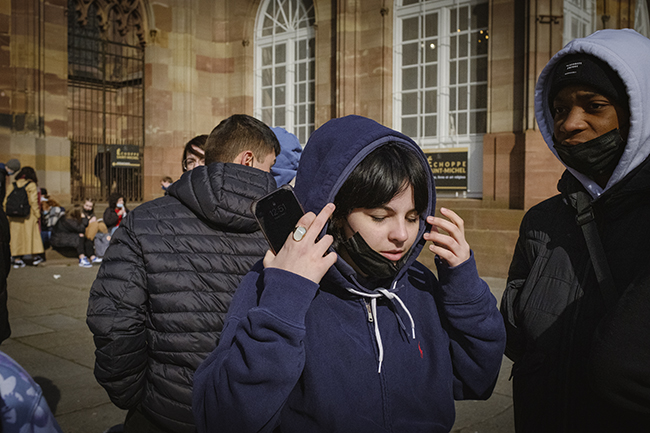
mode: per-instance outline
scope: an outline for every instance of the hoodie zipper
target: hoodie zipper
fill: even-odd
[[[374,318],[372,313],[372,309],[369,303],[364,299],[364,301],[363,299],[368,315],[368,322],[372,323],[373,321],[374,323]]]

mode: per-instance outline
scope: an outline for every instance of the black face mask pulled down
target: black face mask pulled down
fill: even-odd
[[[611,176],[618,163],[625,148],[625,142],[617,128],[609,132],[589,141],[575,145],[566,145],[555,142],[554,147],[559,157],[566,165],[591,178],[604,175]]]
[[[394,278],[405,263],[410,254],[409,250],[399,261],[393,262],[371,248],[362,237],[358,231],[355,235],[348,239],[338,244],[343,247],[360,270],[368,277],[380,279]]]

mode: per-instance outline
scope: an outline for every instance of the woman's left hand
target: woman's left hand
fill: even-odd
[[[448,266],[453,267],[458,266],[470,258],[470,247],[465,238],[464,229],[464,221],[454,212],[449,209],[444,208],[440,208],[440,213],[448,219],[431,216],[427,216],[427,222],[432,225],[431,231],[424,234],[424,239],[433,243],[428,247],[432,252],[440,257]],[[447,234],[441,233],[440,229],[444,230]]]

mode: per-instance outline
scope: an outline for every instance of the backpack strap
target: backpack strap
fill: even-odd
[[[590,197],[585,191],[578,191],[576,194],[576,207],[577,211],[576,220],[582,230],[598,282],[607,310],[612,309],[618,301],[619,295],[615,288],[612,275],[606,258],[604,249],[598,232],[598,228],[596,224]]]

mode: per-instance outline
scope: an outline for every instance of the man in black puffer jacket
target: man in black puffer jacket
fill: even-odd
[[[144,204],[129,213],[113,237],[90,293],[87,322],[93,334],[96,347],[95,375],[115,405],[129,411],[124,426],[124,432],[160,432],[193,433],[195,429],[191,407],[193,373],[201,362],[216,347],[231,299],[241,279],[255,263],[262,258],[268,247],[250,210],[251,202],[277,188],[269,171],[281,149],[273,132],[264,123],[245,115],[234,115],[220,123],[212,132],[206,144],[206,165],[187,172],[169,188],[169,195]]]
[[[559,194],[531,208],[523,219],[501,306],[507,329],[506,355],[514,361],[512,373],[516,433],[599,433],[648,431],[650,424],[650,322],[647,309],[650,304],[648,269],[650,262],[650,110],[650,81],[646,78],[650,65],[650,40],[631,30],[600,30],[585,38],[573,40],[550,61],[539,76],[536,92],[536,116],[540,130],[549,148],[567,168],[558,184]]]

